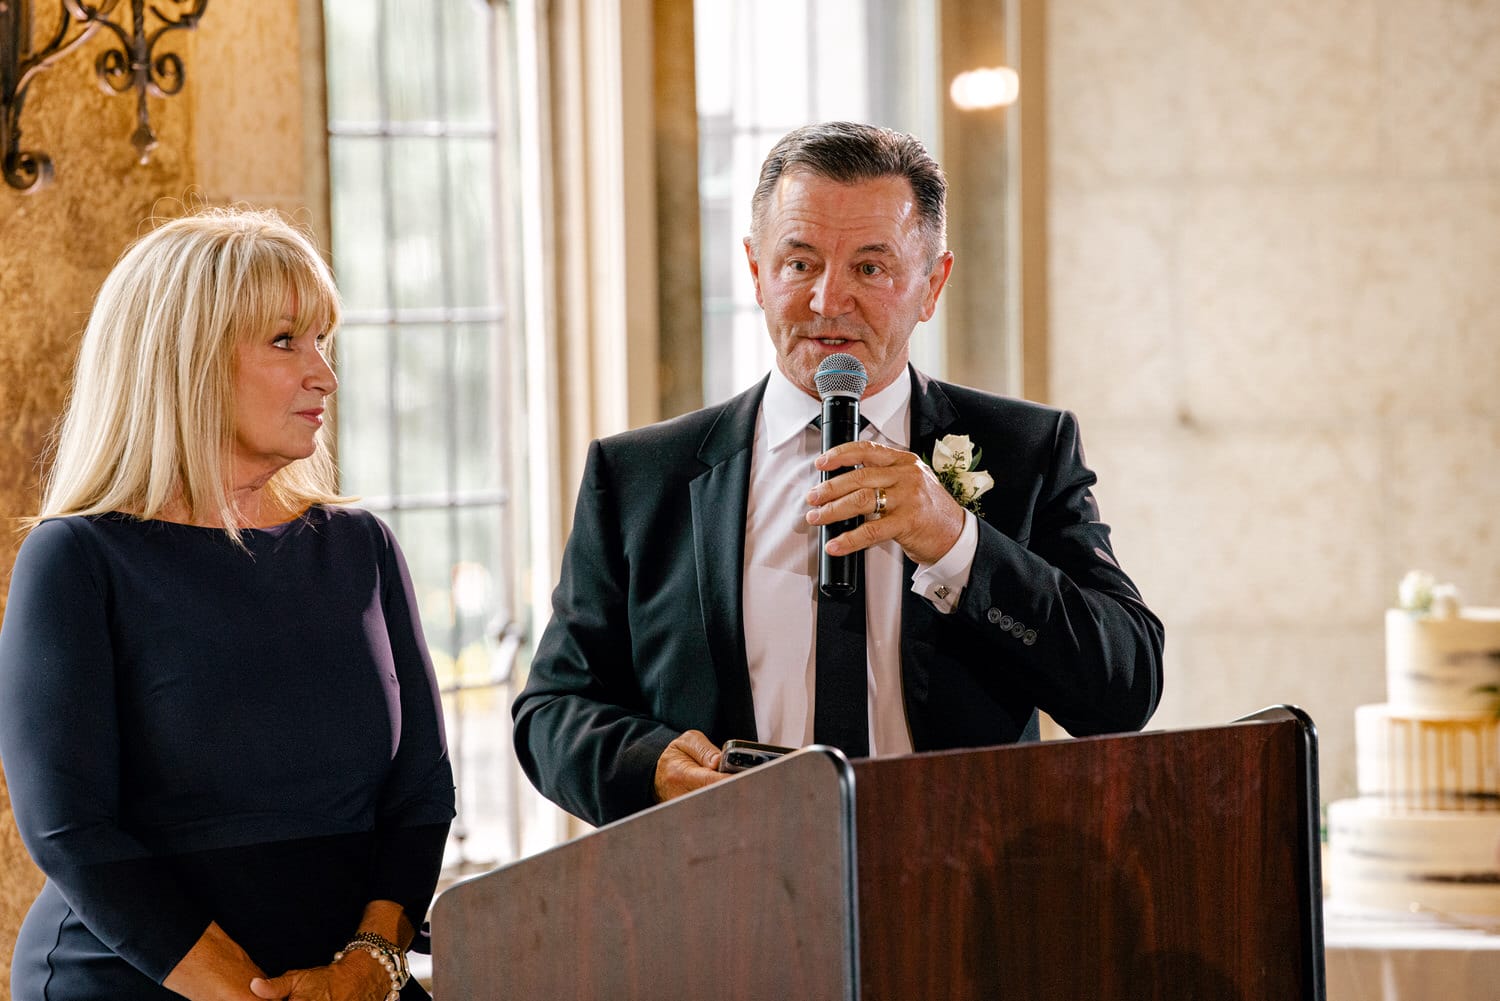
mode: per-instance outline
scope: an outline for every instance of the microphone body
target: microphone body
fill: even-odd
[[[823,594],[836,597],[853,595],[860,588],[863,564],[863,551],[834,557],[826,552],[828,541],[859,526],[863,519],[856,518],[820,526],[820,566],[819,571],[820,589]],[[859,400],[842,396],[830,396],[823,400],[822,425],[822,447],[824,451],[857,438],[859,422]],[[841,474],[853,467],[821,471],[820,483]]]
[[[815,379],[822,400],[821,443],[824,451],[841,444],[857,440],[859,432],[859,405],[867,379],[863,365],[852,356],[840,354],[827,357],[819,366]],[[831,597],[846,597],[857,593],[862,583],[863,551],[835,557],[825,551],[828,541],[862,524],[862,518],[856,518],[820,526],[819,588],[822,593]],[[819,481],[826,481],[854,467],[822,471]]]

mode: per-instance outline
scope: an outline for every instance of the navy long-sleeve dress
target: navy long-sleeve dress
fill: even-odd
[[[160,984],[214,920],[269,974],[327,964],[352,935],[369,900],[393,899],[419,926],[434,890],[455,798],[439,699],[404,560],[386,525],[365,511],[316,506],[288,525],[243,532],[248,553],[233,546],[221,530],[113,515],[51,519],[29,533],[17,558],[0,638],[0,752],[20,835],[48,880],[22,926],[11,969],[14,1001],[177,998]]]

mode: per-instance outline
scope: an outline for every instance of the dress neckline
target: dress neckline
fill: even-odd
[[[266,526],[251,526],[243,527],[238,531],[242,537],[280,537],[298,525],[309,520],[314,511],[318,509],[319,505],[312,505],[286,521]],[[122,511],[110,512],[109,516],[124,521],[130,521],[145,525],[157,525],[190,530],[197,532],[222,535],[225,529],[221,526],[208,526],[182,522],[161,518],[145,518]]]

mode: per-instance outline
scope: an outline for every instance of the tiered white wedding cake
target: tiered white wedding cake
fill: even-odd
[[[1463,608],[1451,585],[1434,585],[1430,576],[1413,571],[1401,582],[1401,608],[1386,613],[1387,703],[1356,708],[1356,744],[1359,799],[1336,801],[1328,808],[1328,879],[1331,900],[1339,905],[1474,915],[1500,915],[1500,692],[1500,608]]]

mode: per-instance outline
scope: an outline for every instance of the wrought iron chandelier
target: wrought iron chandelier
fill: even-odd
[[[174,52],[157,53],[158,42],[172,31],[196,28],[209,0],[165,0],[148,11],[157,23],[148,29],[146,0],[129,0],[130,24],[111,18],[122,0],[105,0],[90,5],[79,0],[56,0],[55,25],[39,45],[32,44],[40,29],[34,24],[35,8],[48,0],[0,0],[0,110],[3,114],[4,140],[3,177],[10,188],[30,194],[43,189],[53,178],[53,164],[47,153],[22,148],[20,120],[29,87],[39,74],[92,37],[101,27],[114,35],[119,46],[104,50],[93,64],[99,84],[107,93],[136,93],[137,125],[129,140],[144,165],[158,142],[149,120],[146,96],[164,97],[178,94],[186,79],[182,59]]]

